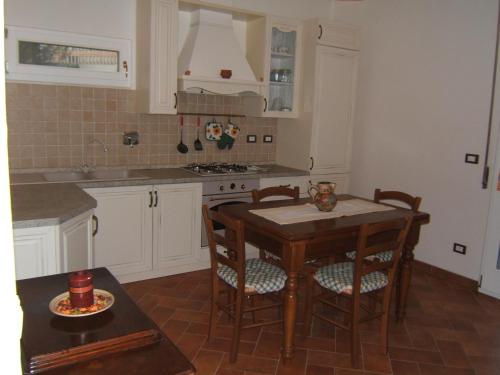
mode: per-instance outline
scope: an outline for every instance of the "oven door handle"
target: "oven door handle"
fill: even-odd
[[[251,197],[250,195],[242,195],[238,196],[233,196],[227,197],[229,196],[221,197],[211,197],[207,200],[210,202],[219,201],[230,201],[236,199],[247,199]]]

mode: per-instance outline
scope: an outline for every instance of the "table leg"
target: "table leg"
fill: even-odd
[[[304,262],[305,244],[304,242],[296,242],[298,243],[286,244],[283,253],[283,264],[287,272],[287,281],[285,286],[284,303],[284,339],[282,351],[283,362],[285,365],[290,362],[294,355],[294,343],[295,327],[297,311],[297,300],[298,276]]]
[[[414,257],[414,249],[418,241],[420,229],[420,226],[414,224],[409,231],[400,262],[400,266],[399,279],[397,284],[398,288],[397,292],[396,317],[398,321],[403,321],[406,313],[406,307],[407,301],[411,278],[412,269]]]

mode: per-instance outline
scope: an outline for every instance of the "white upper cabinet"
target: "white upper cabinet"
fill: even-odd
[[[177,114],[177,71],[178,43],[178,0],[139,0],[137,4],[137,44],[136,49],[137,71],[137,78],[136,82],[138,103],[138,111],[145,113],[162,114]]]
[[[302,52],[302,28],[300,22],[275,18],[271,18],[268,25],[268,31],[266,41],[266,49],[265,53],[266,61],[266,69],[267,73],[265,79],[267,86],[263,115],[267,117],[280,117],[284,118],[297,117],[299,110],[300,64]]]
[[[329,20],[321,19],[316,19],[310,23],[310,26],[316,34],[316,40],[318,44],[328,46],[355,50],[359,50],[360,44],[358,31],[354,27]]]
[[[11,26],[6,26],[5,32],[6,72],[6,81],[22,81],[103,86],[110,87],[131,87],[132,78],[131,61],[131,40],[98,36],[71,33],[58,31]]]

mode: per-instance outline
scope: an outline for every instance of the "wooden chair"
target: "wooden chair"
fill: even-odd
[[[258,190],[252,190],[252,197],[253,203],[257,203],[261,201],[266,198],[273,197],[288,197],[297,200],[300,198],[300,194],[299,187],[290,188],[286,186],[274,186]],[[259,255],[260,259],[265,260],[274,264],[278,265],[280,262],[280,257],[271,253],[268,251],[263,249],[259,249]]]
[[[252,198],[254,203],[258,203],[265,198],[270,197],[289,197],[298,200],[300,196],[299,187],[295,186],[294,188],[290,188],[285,186],[277,186],[275,187],[270,187],[259,190],[252,190]]]
[[[387,354],[388,342],[388,318],[393,284],[402,250],[413,218],[409,217],[404,219],[362,225],[358,236],[356,257],[354,262],[335,263],[322,267],[315,272],[307,275],[304,330],[303,334],[307,336],[310,331],[312,316],[316,317],[332,324],[342,329],[349,330],[351,337],[351,362],[354,367],[359,367],[360,342],[359,337],[359,323],[381,317],[380,333],[381,337],[381,345]],[[317,301],[338,311],[346,318],[342,322],[327,315],[323,312],[314,312],[314,305]],[[366,258],[381,251],[381,249],[392,252],[392,258],[386,262],[367,262]],[[340,304],[342,296],[350,300],[347,305]],[[316,286],[320,287],[320,293],[315,296],[314,291]],[[361,300],[361,295],[366,295],[368,300]]]
[[[241,329],[250,328],[273,324],[279,324],[283,322],[281,311],[281,297],[270,302],[256,307],[252,297],[256,295],[271,295],[280,291],[284,288],[287,277],[285,272],[281,269],[260,259],[253,259],[245,260],[244,225],[242,221],[232,219],[224,214],[209,210],[207,206],[203,204],[203,214],[205,222],[210,251],[212,284],[210,319],[208,337],[210,341],[215,331],[219,310],[229,315],[234,323],[230,355],[230,362],[235,362],[237,358]],[[255,311],[278,307],[278,320],[255,322]],[[223,224],[225,228],[224,236],[214,232],[213,226],[214,221]],[[245,313],[252,313],[252,323],[243,325],[243,317]],[[221,297],[222,293],[227,293],[228,298],[226,303],[222,302]],[[224,247],[224,252],[217,251],[217,246]],[[250,307],[246,306],[248,300]]]
[[[382,201],[393,201],[405,204],[414,212],[418,212],[422,199],[418,196],[414,197],[406,193],[397,191],[383,191],[377,188],[374,194],[374,202],[379,203]],[[388,251],[384,251],[373,255],[369,260],[376,261],[388,261],[392,255],[392,253]],[[348,259],[354,260],[356,256],[356,251],[350,251],[345,254]]]

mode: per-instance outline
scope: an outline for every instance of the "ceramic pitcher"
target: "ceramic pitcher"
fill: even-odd
[[[327,212],[332,211],[335,206],[337,202],[337,198],[334,192],[336,185],[335,183],[325,182],[320,182],[316,185],[312,185],[308,190],[308,192],[317,208],[321,211],[325,211]]]

